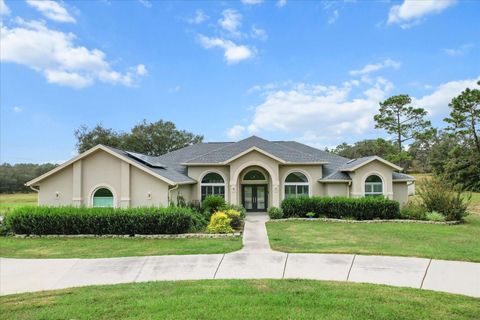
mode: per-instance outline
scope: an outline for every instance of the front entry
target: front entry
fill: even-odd
[[[242,185],[242,203],[247,212],[260,212],[267,211],[268,204],[267,189],[267,185]]]

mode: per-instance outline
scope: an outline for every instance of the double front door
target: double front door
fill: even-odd
[[[242,185],[242,203],[244,207],[247,211],[266,211],[268,206],[267,189],[267,185]]]

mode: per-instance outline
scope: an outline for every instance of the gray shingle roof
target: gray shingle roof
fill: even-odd
[[[136,153],[128,152],[114,148],[108,147],[110,150],[127,157],[149,170],[176,183],[195,183],[196,181],[187,175],[187,167],[183,164],[204,163],[221,163],[253,147],[261,149],[289,163],[324,163],[323,168],[324,178],[318,180],[324,182],[341,180],[350,181],[351,179],[348,173],[343,171],[368,161],[376,156],[360,158],[351,160],[326,151],[320,150],[298,142],[292,141],[270,141],[254,136],[237,142],[218,142],[200,143],[193,145],[156,157],[148,156]],[[393,180],[414,180],[414,178],[405,174],[393,172]]]
[[[407,180],[414,181],[415,179],[414,177],[403,173],[393,172],[392,176],[393,180]]]
[[[230,144],[197,157],[190,159],[184,163],[199,163],[203,164],[218,163],[222,163],[254,147],[256,147],[286,162],[293,163],[313,163],[319,161],[313,155],[297,150],[290,148],[279,143],[275,143],[255,136],[250,137],[235,143]]]

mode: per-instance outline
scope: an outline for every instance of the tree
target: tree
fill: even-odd
[[[90,130],[84,125],[75,131],[75,136],[77,140],[76,146],[79,154],[99,144],[103,144],[108,146],[149,155],[156,156],[185,147],[192,144],[198,143],[203,141],[203,136],[194,134],[186,131],[177,129],[174,123],[167,121],[160,120],[149,124],[145,119],[142,122],[134,126],[130,133],[118,132],[110,128],[106,128],[99,124]]]
[[[449,118],[445,118],[444,121],[451,125],[446,130],[461,137],[463,141],[466,145],[471,145],[475,148],[477,153],[480,155],[480,143],[479,139],[480,133],[480,89],[474,89],[466,88],[460,95],[452,99],[451,103],[449,105],[452,110]],[[476,83],[480,86],[480,80]]]
[[[337,146],[332,152],[341,156],[352,159],[357,158],[374,155],[377,155],[381,157],[386,159],[390,157],[396,153],[396,149],[395,145],[391,142],[381,138],[376,139],[357,141],[352,145],[345,143],[345,142]]]
[[[21,163],[13,165],[6,163],[0,164],[0,193],[32,192],[32,190],[24,185],[27,181],[31,180],[56,167],[56,164],[47,163],[45,164],[37,164]]]
[[[410,105],[411,103],[411,98],[407,95],[396,95],[398,96],[393,96],[380,103],[379,114],[375,115],[374,119],[376,123],[375,128],[385,129],[390,134],[395,135],[396,146],[399,154],[403,151],[403,143],[422,135],[427,136],[432,134],[431,122],[424,119],[428,112],[421,108],[416,108]]]

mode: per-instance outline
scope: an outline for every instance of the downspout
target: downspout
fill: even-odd
[[[171,191],[176,190],[180,187],[179,186],[177,183],[175,186],[174,184],[174,187],[169,189],[168,194],[168,203],[170,206],[171,200]]]
[[[39,189],[34,188],[33,186],[29,186],[29,188],[37,193],[37,205],[39,205],[39,196],[38,198]]]
[[[352,181],[349,181],[348,183],[347,192],[347,196],[349,199],[350,195],[350,188],[352,184]]]

